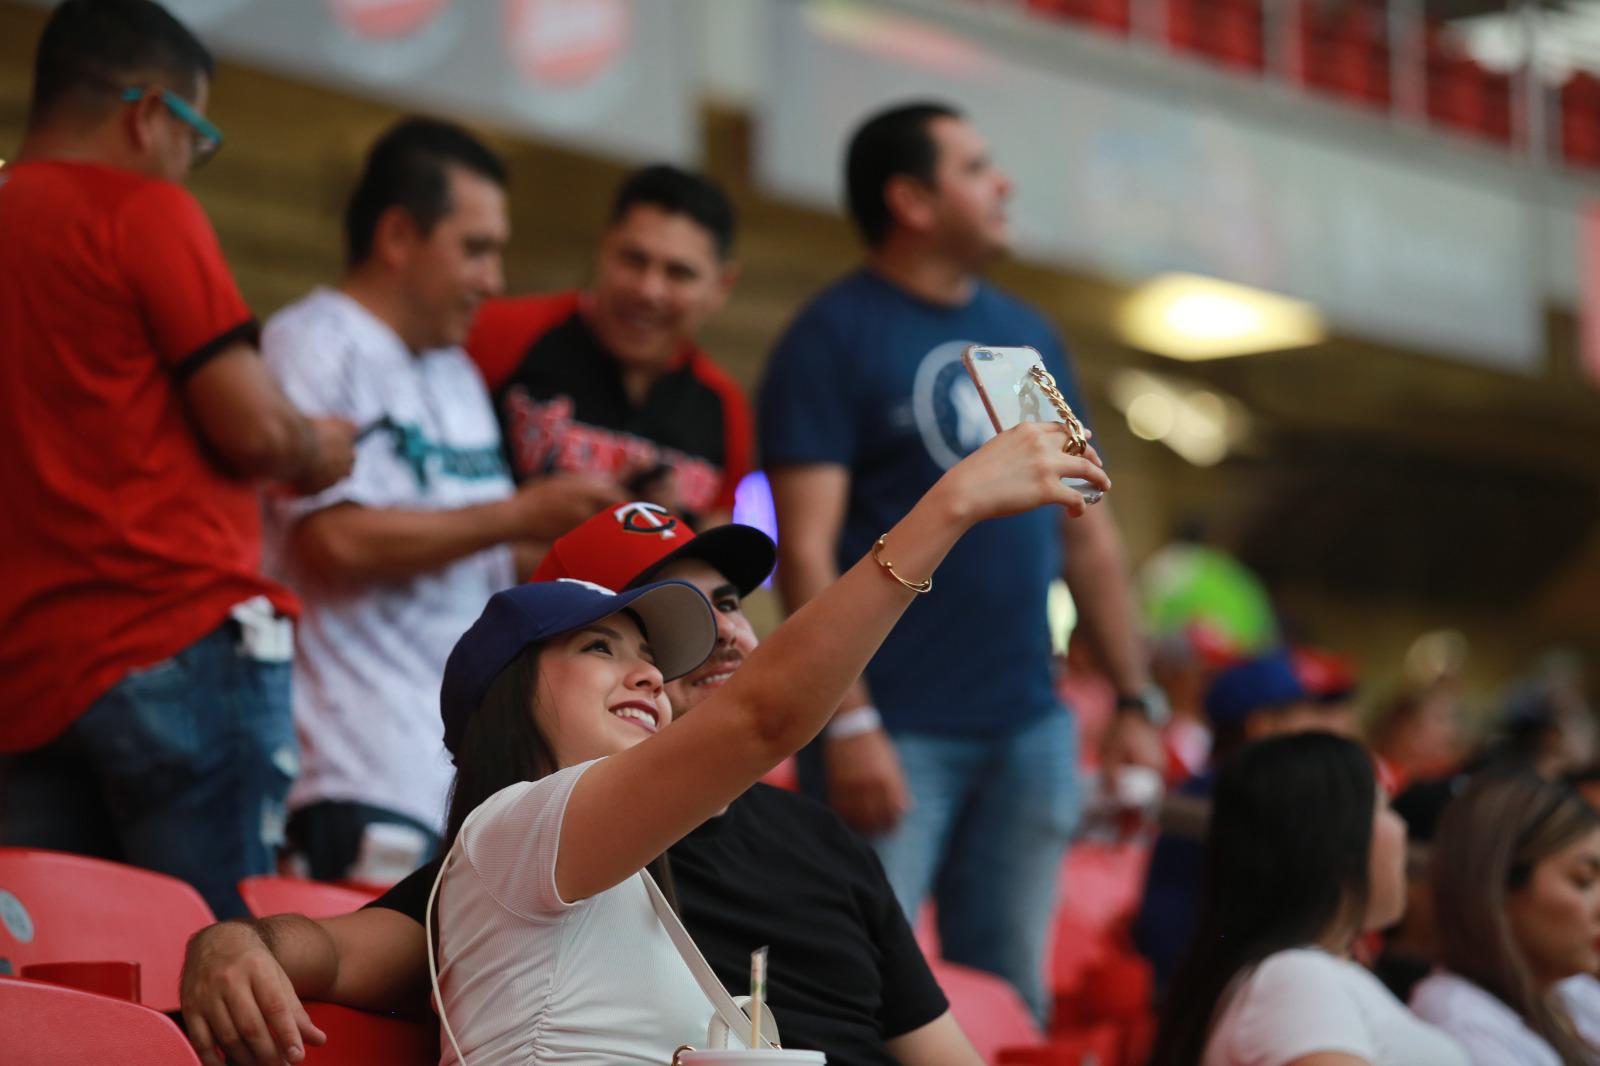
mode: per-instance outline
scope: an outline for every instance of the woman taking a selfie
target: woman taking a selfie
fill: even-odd
[[[496,595],[450,656],[442,691],[447,742],[459,770],[448,823],[450,849],[438,895],[441,1012],[466,1060],[476,1066],[500,1062],[667,1062],[679,1044],[703,1045],[712,1008],[659,922],[642,872],[673,843],[720,810],[819,731],[908,604],[930,588],[935,568],[965,531],[978,522],[1054,503],[1081,515],[1085,501],[1060,479],[1085,478],[1102,489],[1110,485],[1096,460],[1066,455],[1062,426],[1028,423],[998,436],[951,469],[866,557],[772,634],[722,687],[670,730],[663,682],[693,669],[712,647],[711,610],[691,587],[670,581],[619,595],[574,581],[527,585]],[[444,1062],[459,1061],[446,1039]]]
[[[1378,790],[1369,753],[1355,742],[1322,732],[1273,738],[1248,746],[1224,764],[1218,778],[1209,832],[1206,889],[1194,940],[1168,994],[1150,1066],[1466,1066],[1466,1056],[1448,1036],[1414,1017],[1370,972],[1349,958],[1350,946],[1363,932],[1392,925],[1404,909],[1405,827]]]
[[[1584,1040],[1561,998],[1561,982],[1600,968],[1600,818],[1573,788],[1529,774],[1490,774],[1480,777],[1445,809],[1434,845],[1434,896],[1443,970],[1420,983],[1411,997],[1414,1011],[1452,1034],[1467,1050],[1475,1066],[1578,1066],[1600,1062],[1600,1053]]]

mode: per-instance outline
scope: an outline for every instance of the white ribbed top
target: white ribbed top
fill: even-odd
[[[703,1046],[712,1009],[653,912],[641,874],[588,899],[571,904],[559,898],[554,876],[563,819],[571,790],[592,762],[567,768],[537,782],[520,783],[495,794],[467,819],[440,886],[438,907],[441,986],[444,1010],[470,1066],[516,1063],[605,1064],[635,1062],[663,1066],[680,1044]],[[459,1062],[446,1039],[441,1062],[446,1066]]]

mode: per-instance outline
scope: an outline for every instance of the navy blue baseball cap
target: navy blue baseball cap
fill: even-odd
[[[1206,715],[1214,727],[1224,727],[1241,722],[1258,711],[1279,709],[1308,699],[1308,693],[1296,674],[1292,660],[1287,651],[1277,650],[1233,666],[1217,675],[1207,690],[1204,702]]]
[[[627,608],[637,615],[645,631],[658,668],[667,681],[686,675],[703,663],[715,646],[717,627],[710,605],[698,589],[683,581],[663,581],[619,593],[600,585],[572,579],[523,584],[494,594],[477,620],[458,641],[447,659],[441,691],[445,747],[456,755],[467,723],[495,679],[525,647],[583,627]]]

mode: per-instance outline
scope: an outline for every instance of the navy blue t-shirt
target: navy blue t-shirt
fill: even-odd
[[[986,283],[961,307],[924,302],[865,269],[834,283],[800,312],[774,350],[759,397],[760,443],[766,468],[818,463],[846,465],[850,472],[849,504],[837,553],[841,571],[855,564],[949,468],[993,435],[992,423],[959,357],[969,344],[1036,347],[1076,413],[1085,412],[1075,378],[1055,332],[1038,312]],[[1056,709],[1046,614],[1047,585],[1061,573],[1061,510],[1045,508],[980,524],[965,536],[938,570],[932,593],[918,597],[865,671],[875,705],[892,731],[961,736],[1002,736]]]

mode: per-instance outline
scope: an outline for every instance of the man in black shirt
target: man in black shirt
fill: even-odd
[[[685,924],[720,979],[736,995],[747,991],[750,951],[765,944],[771,947],[768,1000],[786,1047],[823,1050],[831,1063],[977,1064],[981,1061],[955,1022],[874,854],[824,805],[760,783],[669,850],[672,876]],[[305,997],[370,1009],[423,1010],[429,985],[422,919],[438,863],[417,871],[360,912],[320,921],[289,914],[254,922],[224,922],[198,934],[191,944],[182,984],[183,1011],[191,1032],[210,1032],[238,1063],[299,1061],[290,1050],[321,1039],[298,1002]],[[750,527],[723,526],[696,537],[679,518],[652,504],[629,504],[603,512],[556,541],[535,579],[577,578],[616,588],[669,577],[689,581],[705,593],[718,618],[718,645],[704,666],[666,687],[676,715],[686,712],[727,681],[757,643],[740,601],[767,577],[775,560],[772,543]],[[221,1063],[213,1047],[197,1048],[208,1063]]]

